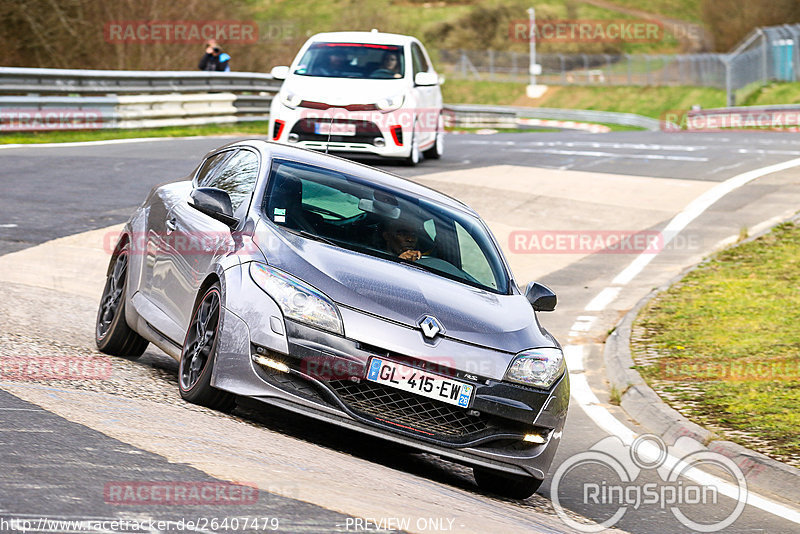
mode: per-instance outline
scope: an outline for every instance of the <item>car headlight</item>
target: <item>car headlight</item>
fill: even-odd
[[[294,109],[298,107],[302,100],[300,96],[290,92],[281,92],[281,101],[287,108]]]
[[[517,355],[506,373],[506,380],[542,388],[549,388],[563,373],[565,369],[565,362],[562,351],[556,348],[542,348],[523,351]]]
[[[338,334],[343,336],[343,325],[336,306],[330,299],[314,288],[288,274],[263,264],[252,262],[250,266],[250,273],[255,283],[276,301],[287,318]]]
[[[376,102],[376,106],[381,112],[385,113],[396,110],[402,106],[405,97],[401,94],[390,98],[385,98],[380,100]]]

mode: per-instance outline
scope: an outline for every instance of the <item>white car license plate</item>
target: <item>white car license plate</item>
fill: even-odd
[[[466,408],[469,404],[474,389],[473,385],[468,384],[406,366],[401,364],[373,357],[370,361],[367,376],[368,380],[432,399]]]
[[[315,133],[322,135],[339,135],[352,136],[356,135],[356,125],[351,123],[343,123],[317,122],[315,125]]]

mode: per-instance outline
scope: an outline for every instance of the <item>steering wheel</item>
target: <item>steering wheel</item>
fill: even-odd
[[[328,215],[336,218],[336,220],[343,220],[345,217],[337,213],[322,207],[316,206],[312,206],[304,205],[306,210],[318,213],[322,215]]]
[[[474,277],[450,263],[442,259],[436,257],[423,255],[421,258],[413,263],[441,272],[453,275],[468,281],[475,283],[479,283]]]

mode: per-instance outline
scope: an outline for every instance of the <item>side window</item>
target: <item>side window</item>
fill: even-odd
[[[497,281],[490,265],[484,253],[478,244],[469,232],[457,222],[455,224],[460,253],[461,265],[461,269],[480,283],[488,287],[497,288]]]
[[[234,213],[243,202],[249,198],[253,191],[258,175],[258,158],[255,153],[248,150],[240,150],[227,159],[212,177],[205,186],[218,188],[227,192],[231,198]]]
[[[419,45],[415,43],[412,43],[411,52],[412,50],[412,56],[414,75],[420,72],[426,72],[430,69],[424,55]]]
[[[230,157],[234,154],[234,150],[229,150],[214,155],[208,158],[203,164],[197,175],[197,179],[198,187],[209,187],[210,182],[213,180],[220,169]]]

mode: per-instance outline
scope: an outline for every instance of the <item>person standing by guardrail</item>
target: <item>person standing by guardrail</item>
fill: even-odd
[[[230,55],[222,51],[216,41],[212,39],[208,41],[204,56],[202,57],[198,66],[200,70],[207,71],[213,71],[230,72]]]

